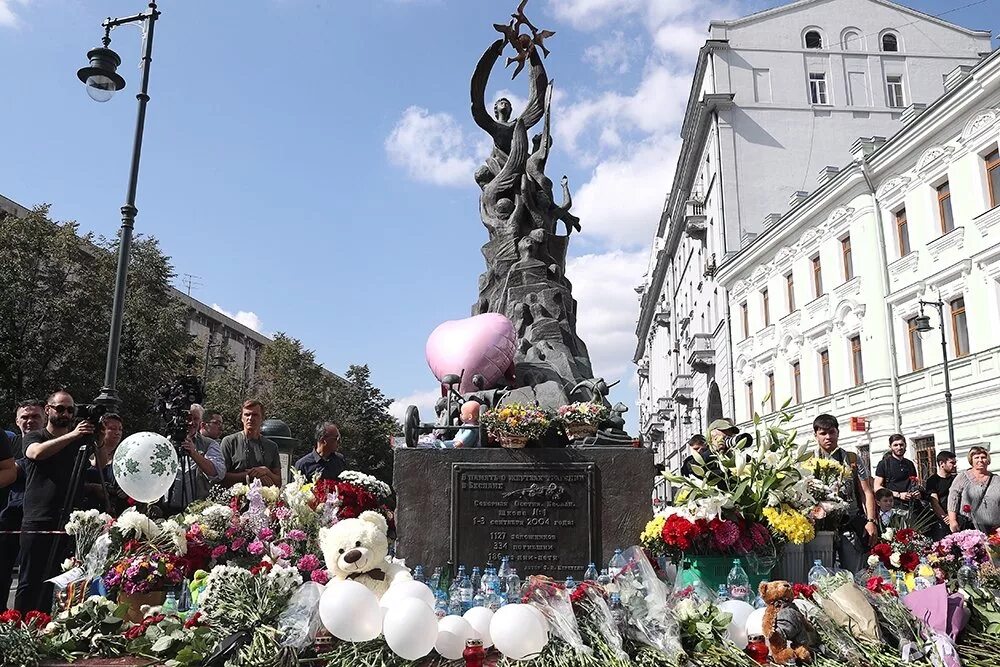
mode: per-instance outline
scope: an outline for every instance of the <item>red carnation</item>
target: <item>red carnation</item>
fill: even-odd
[[[21,613],[15,609],[9,609],[0,614],[0,622],[15,624],[19,624],[22,620]]]
[[[877,556],[883,564],[888,567],[890,564],[890,558],[892,554],[892,547],[887,543],[878,543],[872,550],[871,553]]]
[[[909,543],[911,539],[915,536],[915,531],[911,528],[902,528],[895,533],[895,540],[903,544]]]
[[[900,559],[900,565],[902,569],[908,572],[914,571],[920,563],[920,558],[915,552],[909,551],[901,554]]]
[[[43,628],[51,622],[51,617],[49,614],[36,610],[27,612],[24,616],[24,624],[39,629]]]
[[[962,512],[965,514],[971,514],[971,509],[972,509],[970,504],[964,504],[962,507]]]
[[[812,600],[817,589],[815,586],[808,584],[795,583],[793,586],[793,591],[796,597]]]

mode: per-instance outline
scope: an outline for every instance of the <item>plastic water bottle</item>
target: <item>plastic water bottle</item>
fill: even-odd
[[[172,591],[167,593],[165,600],[161,608],[161,613],[165,615],[172,615],[177,614],[178,610],[177,598]]]
[[[602,569],[599,574],[597,578],[597,583],[603,587],[607,587],[612,581],[611,577],[607,569]]]
[[[443,569],[439,582],[439,590],[444,594],[447,600],[447,594],[450,590],[452,579],[454,572],[454,565],[451,561],[447,561]]]
[[[621,603],[619,593],[611,593],[610,596],[609,606],[611,614],[615,624],[619,631],[624,635],[627,624],[627,617],[626,612]]]
[[[455,615],[462,616],[464,613],[463,605],[457,591],[454,596],[450,596],[447,609],[448,615]]]
[[[627,564],[627,562],[623,556],[621,549],[616,549],[612,557],[609,562],[608,572],[612,580],[620,574]]]
[[[482,590],[477,590],[473,598],[471,603],[471,607],[482,607],[486,606],[487,600],[486,596]]]
[[[567,591],[571,593],[575,590],[577,586],[576,582],[572,576],[568,576],[565,581],[565,587]]]
[[[729,595],[729,599],[744,601],[748,600],[750,596],[750,589],[749,578],[745,570],[743,569],[739,559],[733,559],[733,565],[727,577],[727,587]]]
[[[724,602],[730,599],[729,591],[726,584],[719,584],[717,594],[716,596],[718,604]]]
[[[510,576],[511,572],[511,568],[508,557],[504,556],[501,560],[501,564],[497,573],[501,580],[506,580]]]
[[[827,568],[823,565],[821,560],[817,559],[809,571],[807,580],[810,585],[815,585],[821,578],[829,576],[831,574]]]
[[[517,603],[521,601],[521,581],[515,568],[509,568],[509,574],[506,580],[506,599],[507,603]]]
[[[479,567],[473,567],[471,578],[471,582],[474,590],[480,590],[482,581],[482,573]]]
[[[464,575],[460,580],[458,591],[463,610],[463,613],[472,607],[472,604],[475,593],[471,578],[469,575]]]
[[[448,615],[449,609],[449,605],[447,601],[442,597],[438,597],[435,604],[434,611],[438,619],[443,618]]]
[[[965,557],[963,565],[957,570],[957,578],[959,587],[971,588],[974,589],[978,587],[977,574],[972,557]]]
[[[415,565],[412,576],[413,580],[419,582],[426,583],[426,578],[424,573],[424,569],[422,565]]]
[[[923,590],[931,587],[936,584],[936,577],[925,556],[921,556],[920,563],[915,572],[914,585],[914,590]]]
[[[442,597],[442,592],[440,589],[440,585],[442,573],[442,567],[436,567],[427,583],[429,587],[430,587],[436,598]]]
[[[448,596],[449,600],[453,597],[457,597],[458,595],[459,587],[462,580],[465,576],[465,565],[459,565],[458,571],[451,583],[448,590]]]
[[[595,563],[590,563],[586,569],[582,579],[585,581],[597,581],[599,575]]]

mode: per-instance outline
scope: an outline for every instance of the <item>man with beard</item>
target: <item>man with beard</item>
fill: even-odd
[[[0,611],[6,611],[13,577],[13,570],[18,560],[20,535],[17,531],[21,530],[25,481],[22,439],[24,435],[42,428],[45,423],[44,411],[46,402],[35,399],[21,401],[17,406],[15,416],[15,423],[19,433],[15,436],[12,447],[16,468],[16,480],[9,488],[9,494],[4,499],[0,515],[0,543]]]
[[[20,543],[21,567],[14,607],[23,613],[33,610],[48,611],[51,607],[52,590],[46,580],[56,575],[68,544],[63,535],[59,535],[62,510],[67,499],[77,499],[81,488],[69,489],[73,468],[82,440],[95,433],[96,425],[88,421],[80,421],[74,428],[75,401],[67,391],[57,391],[48,397],[46,405],[47,426],[43,429],[26,434],[23,439],[26,481],[24,499],[24,513]]]

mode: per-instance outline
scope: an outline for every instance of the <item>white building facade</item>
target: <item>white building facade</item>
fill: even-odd
[[[715,275],[730,253],[734,253],[838,172],[836,167],[852,160],[851,146],[859,136],[888,137],[903,127],[902,119],[944,94],[948,74],[955,79],[968,72],[990,50],[991,34],[962,28],[884,0],[804,0],[737,20],[710,24],[710,37],[700,51],[682,130],[684,142],[642,285],[635,360],[639,368],[639,418],[642,435],[657,448],[660,464],[678,469],[687,437],[703,430],[710,419],[734,414],[743,385],[734,381],[735,354],[730,339],[731,301]]]
[[[814,416],[829,412],[841,420],[842,441],[875,459],[886,451],[890,433],[905,433],[924,476],[934,471],[934,453],[953,449],[962,460],[972,445],[1000,447],[1000,240],[1000,55],[999,51],[949,83],[951,90],[889,140],[860,140],[854,144],[855,160],[722,264],[716,276],[729,295],[735,378],[736,420],[747,423],[756,411],[768,421],[787,399],[792,426],[809,435]],[[945,338],[954,416],[952,442],[947,416],[941,331]],[[920,333],[920,314],[929,315],[932,330]]]

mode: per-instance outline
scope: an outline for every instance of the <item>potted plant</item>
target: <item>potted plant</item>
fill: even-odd
[[[609,417],[609,409],[603,403],[589,402],[577,402],[561,406],[558,410],[558,419],[564,426],[566,433],[570,440],[577,440],[596,434],[599,424]]]
[[[512,403],[487,411],[481,419],[491,439],[498,440],[503,447],[510,448],[523,448],[531,440],[541,437],[548,429],[552,422],[550,415],[538,407]]]

